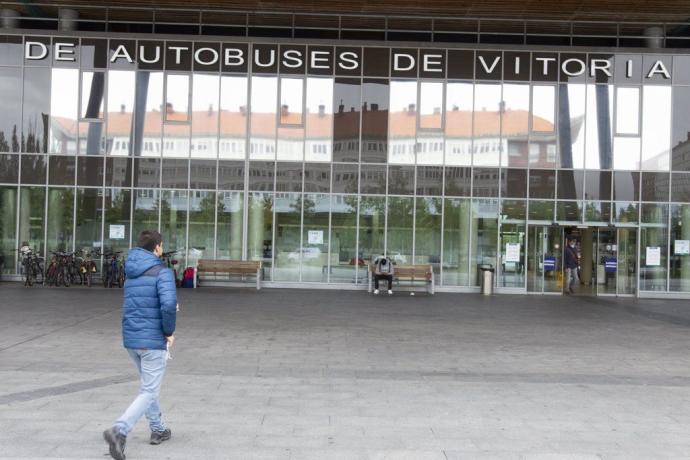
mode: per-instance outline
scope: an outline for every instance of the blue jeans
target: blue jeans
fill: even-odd
[[[166,350],[136,349],[126,349],[134,362],[140,375],[140,393],[114,425],[119,428],[121,434],[126,436],[133,428],[141,416],[146,415],[151,431],[162,431],[166,429],[162,421],[159,400],[160,389],[166,366]]]

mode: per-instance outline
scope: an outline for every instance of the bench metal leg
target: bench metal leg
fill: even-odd
[[[261,289],[261,269],[257,269],[256,276],[256,289],[259,290]]]
[[[430,285],[430,294],[433,295],[434,295],[435,291],[435,284],[434,273],[432,270],[431,274]]]
[[[372,274],[369,270],[368,273],[368,288],[367,292],[370,293],[372,292]]]

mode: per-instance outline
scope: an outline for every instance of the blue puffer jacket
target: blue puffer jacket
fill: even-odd
[[[154,254],[142,248],[135,248],[130,251],[125,263],[126,279],[124,287],[124,298],[122,324],[124,347],[134,349],[166,349],[165,337],[174,334],[176,323],[176,308],[177,304],[175,278],[172,271]]]

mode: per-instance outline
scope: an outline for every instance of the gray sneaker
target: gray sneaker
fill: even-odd
[[[104,440],[108,443],[109,447],[109,452],[112,458],[116,460],[126,460],[126,457],[124,453],[126,441],[126,436],[122,435],[116,427],[111,427],[103,432],[103,436]]]
[[[151,433],[150,442],[151,445],[158,445],[165,441],[171,439],[171,429],[166,429],[163,431],[154,431]]]

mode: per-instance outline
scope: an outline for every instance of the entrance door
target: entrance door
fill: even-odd
[[[617,295],[635,295],[637,291],[637,250],[638,246],[637,239],[637,228],[617,228],[618,236],[618,248],[617,286]]]
[[[527,291],[531,293],[563,293],[564,274],[562,261],[564,248],[570,238],[575,240],[580,262],[580,270],[581,282],[574,287],[576,295],[635,295],[637,287],[637,228],[590,227],[586,228],[548,226],[544,225],[529,225],[528,230],[527,253]]]
[[[563,231],[561,227],[538,225],[530,225],[528,229],[527,284],[527,291],[533,293],[562,293],[563,282],[562,261],[562,249]]]

